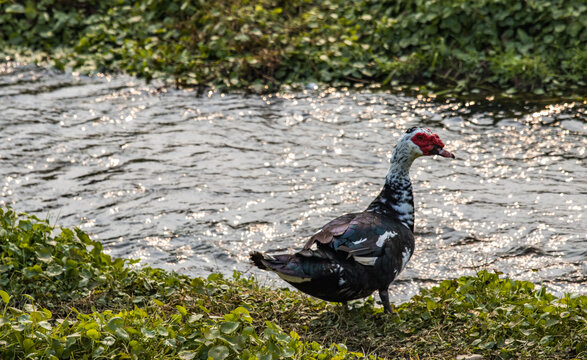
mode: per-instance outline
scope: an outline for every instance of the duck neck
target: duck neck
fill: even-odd
[[[412,163],[415,158],[408,156],[399,146],[394,152],[389,170],[387,174],[385,183],[380,193],[376,198],[369,206],[367,210],[384,214],[396,218],[412,231],[414,231],[414,213],[413,192],[409,174],[409,169]]]

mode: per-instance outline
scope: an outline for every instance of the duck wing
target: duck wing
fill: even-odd
[[[414,249],[414,239],[411,231],[398,220],[382,214],[371,212],[364,212],[344,215],[331,221],[311,237],[300,252],[293,254],[269,255],[256,252],[251,254],[251,259],[257,267],[273,271],[283,279],[303,292],[328,301],[345,301],[365,297],[378,289],[386,311],[390,312],[387,288],[408,261]]]
[[[345,254],[347,259],[352,258],[357,262],[363,265],[374,265],[381,257],[386,257],[402,268],[412,254],[414,247],[414,240],[412,232],[397,219],[375,212],[362,212],[360,213],[346,214],[329,222],[308,240],[300,254],[304,255],[315,244],[320,248],[327,247],[341,254]]]

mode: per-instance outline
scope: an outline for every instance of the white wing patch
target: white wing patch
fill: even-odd
[[[382,247],[386,241],[396,236],[397,236],[397,232],[392,231],[388,231],[379,236],[379,237],[376,243],[376,244],[378,247]]]
[[[359,263],[366,266],[373,266],[378,258],[379,257],[365,257],[353,256],[354,259]]]
[[[367,238],[363,238],[357,241],[354,241],[353,244],[359,244],[364,242],[367,241]]]
[[[401,270],[399,271],[403,271],[411,256],[411,253],[409,248],[407,246],[402,253],[402,263]]]
[[[280,273],[279,272],[275,272],[279,277],[288,282],[297,283],[301,283],[311,281],[311,278],[305,278],[297,277]]]

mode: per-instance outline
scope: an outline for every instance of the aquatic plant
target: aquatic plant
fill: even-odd
[[[509,358],[578,359],[587,357],[587,296],[567,295],[557,298],[531,283],[504,278],[496,273],[481,271],[475,275],[441,282],[438,286],[423,290],[409,302],[393,307],[394,315],[388,315],[372,300],[352,303],[352,309],[343,312],[340,308],[287,289],[270,289],[236,272],[231,280],[214,273],[204,280],[137,265],[135,261],[113,259],[102,251],[102,247],[79,229],[59,228],[35,217],[0,208],[0,357],[5,358],[148,358],[172,359],[229,358],[258,359],[332,359],[374,357],[449,358],[462,354],[478,353],[489,358]]]
[[[37,60],[47,59],[59,68],[69,67],[84,72],[121,71],[149,79],[156,78],[167,79],[179,85],[273,91],[284,85],[295,86],[313,81],[343,86],[377,83],[387,85],[416,85],[433,90],[479,91],[483,89],[496,89],[512,93],[518,91],[555,94],[583,89],[587,86],[587,5],[579,0],[509,2],[504,0],[451,1],[445,0],[360,1],[324,0],[316,1],[296,0],[284,2],[273,0],[238,1],[164,0],[129,1],[12,0],[0,2],[0,42],[4,57],[26,54],[32,49]]]

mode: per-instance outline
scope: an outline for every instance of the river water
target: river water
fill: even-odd
[[[482,98],[472,101],[418,98],[388,92],[325,90],[265,95],[218,94],[159,88],[130,77],[86,77],[28,65],[0,64],[0,203],[68,227],[77,225],[101,242],[112,256],[142,259],[143,263],[194,276],[205,276],[214,270],[230,275],[234,269],[259,277],[263,283],[283,285],[248,265],[247,253],[254,250],[273,252],[298,250],[309,236],[329,220],[344,213],[363,210],[380,190],[396,140],[409,127],[423,125],[436,132],[458,159],[419,158],[412,167],[416,217],[416,251],[410,263],[390,290],[394,302],[406,301],[420,288],[483,269],[500,271],[510,277],[542,284],[558,295],[564,292],[587,293],[587,163],[587,105],[583,102],[547,102],[501,101]]]

